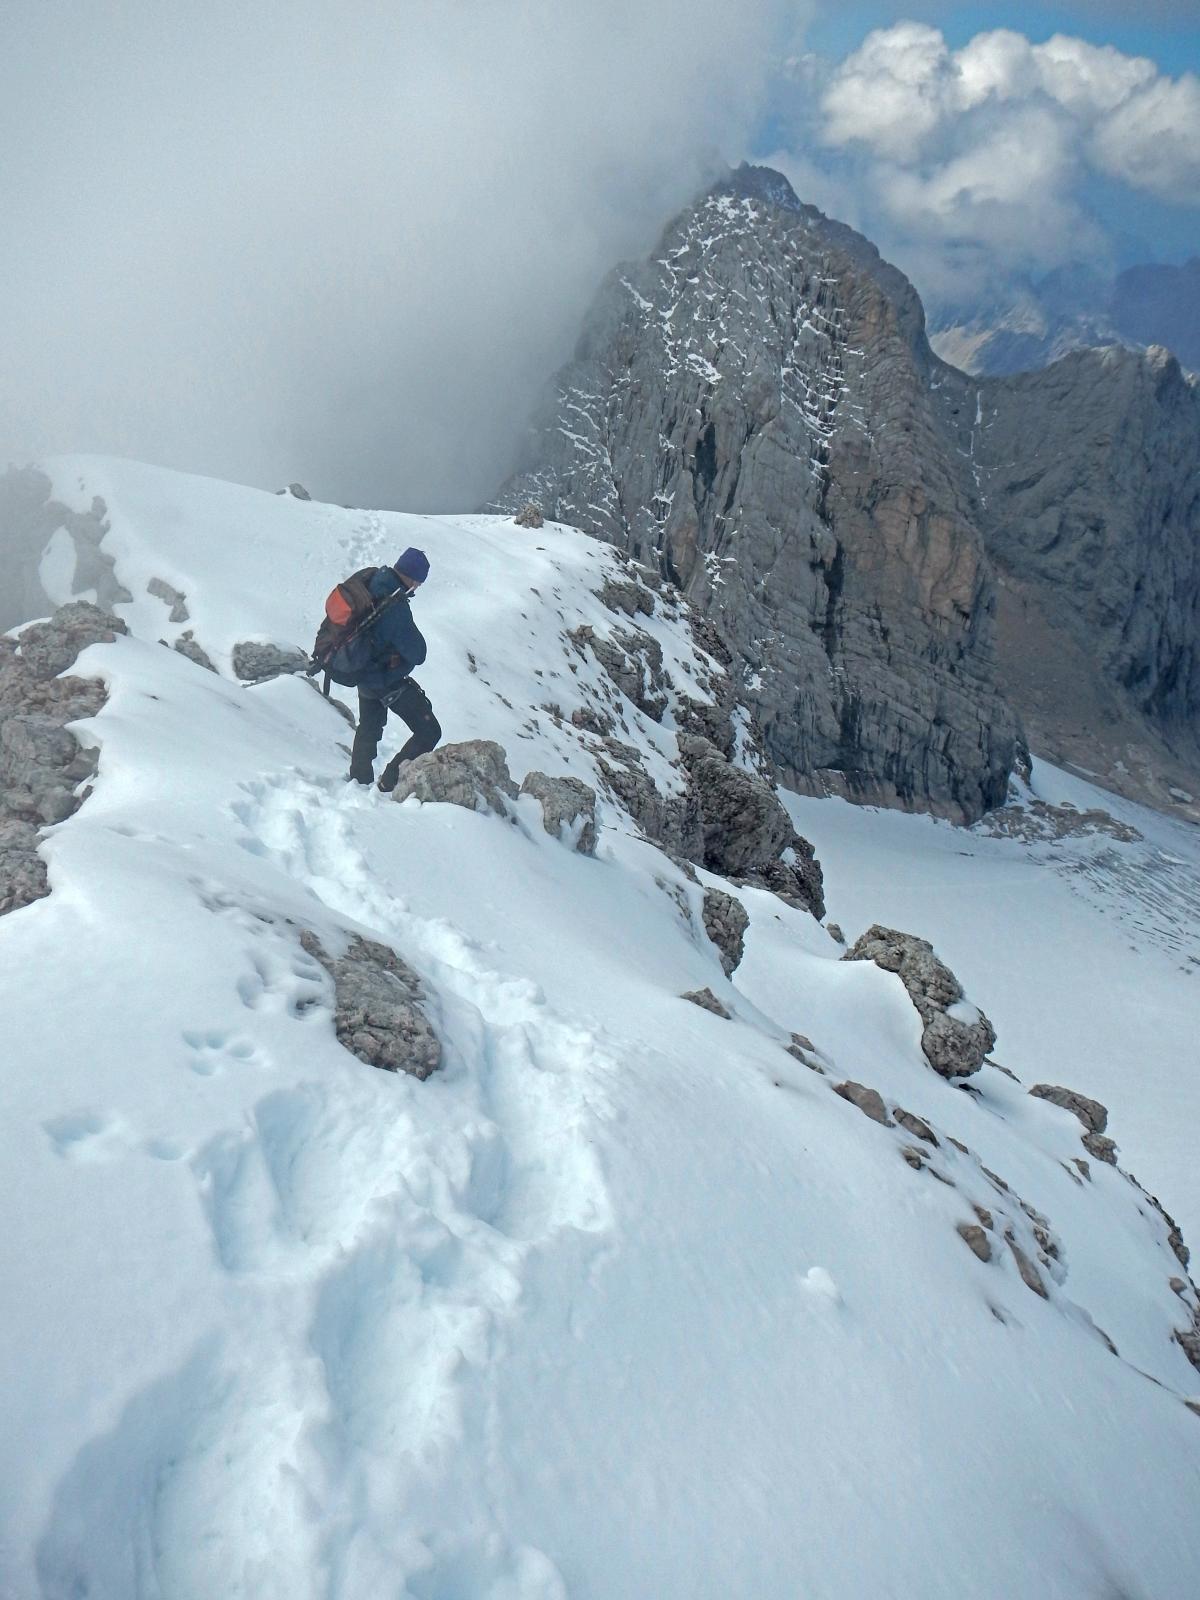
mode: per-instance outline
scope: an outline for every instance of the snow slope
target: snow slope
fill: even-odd
[[[52,896],[0,921],[3,1464],[0,1468],[0,1596],[102,1600],[616,1600],[723,1598],[1193,1596],[1200,1588],[1200,1420],[1182,1402],[1200,1382],[1172,1335],[1191,1315],[1161,1218],[1121,1173],[1095,1162],[1084,1181],[1075,1120],[990,1067],[965,1092],[933,1075],[919,1050],[920,1021],[896,977],[842,955],[815,921],[758,890],[738,891],[751,917],[746,958],[730,983],[698,925],[700,890],[607,802],[594,861],[547,837],[531,800],[508,820],[346,788],[346,723],[299,679],[244,688],[228,674],[233,643],[251,636],[307,644],[324,592],[343,571],[421,544],[434,571],[416,606],[433,648],[422,678],[450,738],[498,738],[518,779],[530,767],[597,780],[588,741],[537,707],[572,709],[602,688],[598,666],[565,645],[567,628],[613,625],[595,594],[615,556],[567,528],[336,510],[131,464],[78,458],[49,465],[58,499],[83,508],[101,494],[131,637],[89,650],[78,668],[109,683],[109,703],[78,735],[101,751],[96,792],[45,840]],[[1068,1081],[1053,1032],[1022,1024],[1014,953],[990,966],[985,926],[960,935],[944,885],[922,902],[887,818],[803,803],[845,930],[910,909],[913,931],[937,937],[999,1029],[998,1057],[1025,1082]],[[426,1084],[368,1069],[335,1043],[324,974],[299,946],[303,927],[334,949],[356,930],[390,942],[426,981],[447,1062]],[[830,1086],[858,1079],[929,1122],[940,1140],[917,1172],[900,1155],[908,1136],[868,1120]],[[145,588],[155,576],[180,589],[219,677],[161,646],[182,630]],[[626,737],[664,785],[676,784],[672,733],[625,703]],[[671,676],[696,696],[704,664],[662,609],[644,624],[662,642]],[[1034,1218],[1041,1215],[1057,1252],[1039,1299],[999,1240],[1005,1226],[1032,1259]],[[978,1204],[996,1218],[994,1260],[979,1262],[955,1232]],[[812,1072],[783,1048],[796,1028],[811,1036],[829,1075]],[[735,1014],[728,1022],[678,998],[709,985]],[[1081,912],[1073,930],[1085,970],[1101,918]],[[1174,1157],[1147,1120],[1146,1160],[1164,1159],[1163,1200]],[[61,542],[43,564],[43,582],[71,586]]]

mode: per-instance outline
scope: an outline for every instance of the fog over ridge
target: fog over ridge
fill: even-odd
[[[0,169],[0,316],[7,361],[0,382],[0,456],[19,459],[62,450],[103,450],[272,487],[300,475],[320,497],[431,509],[469,506],[501,477],[527,408],[548,371],[568,352],[581,313],[603,272],[622,254],[645,248],[668,213],[692,192],[716,153],[739,155],[762,104],[766,77],[804,14],[782,0],[755,0],[734,10],[718,0],[605,0],[577,16],[546,0],[211,0],[202,13],[184,0],[112,0],[101,12],[64,0],[8,0],[0,61],[0,132],[8,158]]]

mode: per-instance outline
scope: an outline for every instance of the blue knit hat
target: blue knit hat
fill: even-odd
[[[400,575],[418,584],[423,583],[428,576],[430,568],[428,559],[423,551],[409,546],[394,564],[394,570]]]

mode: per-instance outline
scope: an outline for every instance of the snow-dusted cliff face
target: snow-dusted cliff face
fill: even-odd
[[[1054,774],[984,831],[785,796],[800,833],[833,862],[824,890],[852,942],[877,920],[932,938],[968,991],[922,948],[875,933],[854,959],[809,910],[820,879],[756,768],[745,720],[723,721],[724,673],[681,600],[569,526],[349,512],[123,463],[78,458],[24,483],[42,513],[40,545],[22,520],[21,590],[44,612],[84,591],[114,616],[76,610],[20,632],[0,649],[0,874],[41,862],[0,916],[2,1273],[0,1595],[139,1600],[581,1600],[878,1595],[993,1600],[999,1595],[1195,1594],[1200,1581],[1197,1301],[1179,1234],[1124,1167],[1198,1222],[1187,1140],[1197,1093],[1169,1058],[1186,1050],[1200,856],[1187,830],[1156,817],[1087,817]],[[347,787],[347,723],[299,675],[251,682],[307,643],[331,582],[412,543],[428,551],[433,575],[415,605],[431,651],[421,677],[452,743],[494,740],[514,781],[474,807]],[[416,1009],[423,1080],[364,1063]],[[980,1006],[1000,1035],[987,1063],[946,1078],[944,1045],[988,1036]],[[552,792],[584,796],[595,791],[595,826],[548,827]]]
[[[778,174],[745,168],[670,223],[652,259],[617,269],[591,312],[573,364],[560,374],[529,443],[526,469],[505,487],[497,503],[510,510],[527,498],[662,567],[717,621],[739,657],[744,692],[777,769],[795,785],[972,818],[1003,801],[1017,746],[1017,722],[995,687],[990,644],[991,591],[982,549],[929,403],[920,305],[910,286],[859,237],[800,204]]]
[[[573,362],[558,375],[531,432],[522,469],[495,502],[508,510],[528,499],[670,572],[724,633],[741,667],[739,687],[779,774],[795,787],[970,819],[1003,802],[1026,720],[1040,747],[1155,805],[1188,807],[1200,792],[1196,647],[1200,594],[1200,399],[1164,353],[1083,352],[1021,379],[965,379],[931,355],[916,291],[862,236],[801,204],[778,173],[744,167],[671,222],[651,259],[617,269],[590,312]]]

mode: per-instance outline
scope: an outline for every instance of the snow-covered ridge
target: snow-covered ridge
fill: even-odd
[[[687,870],[646,839],[603,781],[600,712],[666,796],[680,789],[675,722],[683,694],[705,703],[716,675],[681,610],[658,599],[635,622],[659,646],[672,688],[659,721],[617,688],[592,647],[626,627],[599,595],[629,578],[613,552],[563,526],[345,511],[123,463],[80,459],[50,464],[55,498],[80,514],[104,500],[101,552],[128,636],[90,648],[74,670],[107,684],[107,704],[76,733],[99,751],[94,793],[44,840],[52,893],[0,921],[3,1111],[6,1468],[0,1476],[0,1596],[526,1599],[757,1596],[1191,1595],[1200,1581],[1194,1501],[1200,1421],[1185,1405],[1200,1383],[1174,1334],[1191,1326],[1196,1301],[1160,1213],[1119,1170],[1086,1157],[1075,1117],[1025,1090],[1071,1080],[1029,1033],[1012,1049],[981,963],[931,934],[999,1028],[998,1060],[961,1086],[935,1075],[921,1051],[921,1020],[896,976],[856,961],[809,915],[767,893]],[[331,583],[412,543],[427,549],[434,570],[415,606],[432,650],[421,678],[450,740],[496,739],[518,778],[532,768],[579,777],[601,791],[594,860],[545,834],[530,800],[505,817],[385,798],[345,786],[347,725],[298,677],[244,686],[230,672],[235,643],[307,644]],[[334,950],[356,932],[390,945],[421,975],[445,1059],[425,1083],[367,1068],[335,1042],[327,978],[299,941],[305,928]],[[905,891],[901,846],[889,883],[840,873],[845,824],[908,829],[922,820],[789,801],[826,860],[833,909],[852,939]],[[744,959],[728,980],[701,921],[705,886],[735,894],[749,917]],[[948,882],[959,845],[999,877],[1024,846],[931,825]],[[35,563],[50,601],[66,602],[80,569],[51,529]],[[881,1123],[836,1091],[847,1079],[882,1096]],[[679,997],[707,987],[732,1015],[728,1021]],[[188,630],[219,672],[168,648]]]

